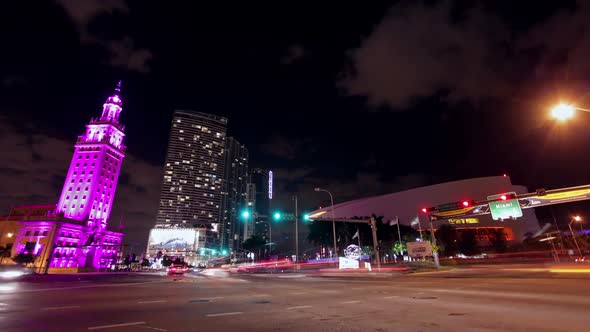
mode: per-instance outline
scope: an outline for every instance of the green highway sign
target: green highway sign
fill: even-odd
[[[508,193],[488,196],[487,198],[493,220],[503,220],[522,217],[523,215],[517,196],[515,192],[510,192]]]

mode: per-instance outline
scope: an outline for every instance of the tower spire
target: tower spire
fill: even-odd
[[[120,95],[122,84],[122,80],[119,80],[114,90],[114,92],[111,96],[107,98],[106,102],[103,105],[103,110],[102,115],[100,119],[103,121],[113,121],[117,124],[120,113],[122,109],[122,101]]]
[[[120,93],[122,85],[122,80],[119,80],[115,88],[115,92],[118,93]]]

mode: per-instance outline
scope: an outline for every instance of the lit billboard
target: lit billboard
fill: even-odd
[[[199,231],[195,229],[159,229],[151,229],[148,244],[148,251],[195,251],[198,245]]]

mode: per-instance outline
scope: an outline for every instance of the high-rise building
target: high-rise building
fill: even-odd
[[[212,227],[215,231],[221,219],[220,213],[224,158],[225,142],[227,119],[219,116],[197,112],[187,111],[174,111],[164,170],[164,175],[161,190],[158,215],[156,221],[156,227],[160,228],[175,227],[199,227],[203,226]]]
[[[253,208],[255,217],[255,228],[254,232],[266,239],[269,239],[269,230],[268,223],[270,220],[270,211],[272,196],[272,171],[261,169],[253,169],[251,173],[251,183],[253,187],[251,190],[251,195],[254,199],[249,200],[251,201]]]
[[[227,119],[219,116],[192,111],[176,110],[173,116],[166,157],[157,218],[155,228],[151,230],[147,248],[148,257],[181,256],[194,264],[206,261],[219,252],[219,227],[222,220],[222,197],[225,156],[225,146]]]
[[[249,181],[248,162],[248,152],[247,148],[232,137],[226,138],[225,158],[221,212],[222,221],[219,226],[220,240],[220,246],[234,252],[240,248],[244,240],[244,223],[240,219],[240,210],[247,206],[246,197],[247,185]]]
[[[107,98],[100,117],[91,119],[84,134],[78,137],[70,165],[59,200],[57,205],[38,205],[15,207],[5,219],[18,222],[18,229],[12,249],[14,254],[27,253],[36,256],[35,267],[45,271],[50,268],[65,271],[94,270],[102,268],[110,268],[116,261],[123,235],[122,233],[106,230],[112,207],[122,163],[125,156],[124,135],[124,127],[118,119],[122,110],[122,101],[120,96],[121,82],[119,82],[113,95]]]
[[[83,221],[87,221],[88,227],[99,223],[101,228],[105,228],[111,212],[118,179],[124,156],[125,147],[123,143],[124,135],[124,127],[119,121],[119,116],[122,110],[122,101],[119,95],[120,91],[120,81],[114,94],[107,99],[103,106],[102,115],[98,119],[92,118],[86,129],[85,134],[78,137],[68,172],[57,206],[57,211],[62,213],[67,218]]]

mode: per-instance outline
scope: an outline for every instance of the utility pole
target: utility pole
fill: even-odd
[[[437,246],[437,242],[434,231],[432,220],[430,213],[426,213],[427,217],[430,223],[431,233],[432,242],[432,246],[435,247]],[[433,250],[433,255],[435,267],[438,268],[440,267],[439,259],[437,250]]]
[[[370,224],[372,232],[373,242],[374,253],[376,258],[378,270],[382,269],[381,268],[381,264],[380,255],[378,248],[377,249],[378,243],[376,231],[376,223],[375,218],[371,218],[370,220]]]
[[[292,197],[294,198],[295,204],[295,247],[296,257],[295,261],[298,262],[299,254],[298,232],[298,199],[296,195]]]

